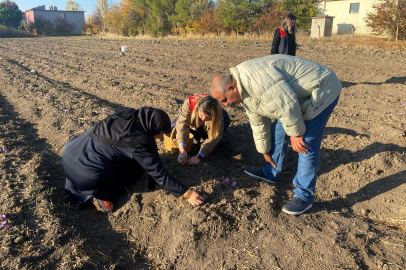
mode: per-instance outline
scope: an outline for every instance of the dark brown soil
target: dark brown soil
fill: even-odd
[[[270,185],[248,177],[243,172],[243,168],[260,168],[265,164],[262,156],[256,152],[249,123],[242,107],[227,108],[233,122],[213,154],[195,167],[181,166],[176,163],[176,154],[168,153],[161,145],[162,159],[168,171],[185,184],[198,187],[210,197],[204,206],[197,208],[159,188],[148,191],[145,175],[115,202],[115,211],[109,214],[98,212],[90,202],[78,207],[72,206],[64,193],[64,176],[61,165],[61,152],[67,141],[83,132],[107,115],[123,107],[151,106],[164,109],[174,119],[183,101],[189,94],[208,91],[213,77],[246,60],[267,55],[270,49],[270,42],[207,40],[156,40],[77,38],[32,38],[28,39],[1,39],[0,47],[0,147],[7,146],[8,152],[0,151],[0,214],[6,214],[11,227],[0,229],[0,269],[406,269],[406,120],[406,96],[405,57],[403,53],[372,50],[357,50],[331,46],[304,46],[297,55],[330,67],[337,73],[344,87],[339,103],[328,124],[322,146],[320,167],[314,206],[308,213],[298,217],[286,215],[280,210],[292,197],[292,180],[296,169],[297,155],[290,149],[279,184]],[[222,176],[237,183],[237,189],[222,184]],[[120,52],[121,46],[127,46],[127,53]]]

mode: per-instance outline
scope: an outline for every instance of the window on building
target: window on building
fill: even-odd
[[[350,7],[349,13],[359,13],[359,11],[360,3],[352,3],[351,2]]]

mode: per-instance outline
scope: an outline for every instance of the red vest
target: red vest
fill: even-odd
[[[208,96],[208,94],[201,93],[203,94],[196,94],[189,97],[190,104],[189,107],[191,112],[193,112],[194,108],[196,104],[195,97],[199,95],[206,96]]]

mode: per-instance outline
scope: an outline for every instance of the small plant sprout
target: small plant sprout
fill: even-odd
[[[2,149],[3,152],[5,152],[9,151],[7,147],[5,146],[3,146]]]

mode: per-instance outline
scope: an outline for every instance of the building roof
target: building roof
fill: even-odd
[[[67,10],[51,9],[53,10],[49,9],[47,10],[45,7],[45,5],[38,5],[40,6],[36,7],[26,10],[25,12],[32,11],[30,10],[45,12],[43,11],[48,12],[56,12],[54,11],[61,12],[83,12],[83,13],[86,11],[77,11]]]

